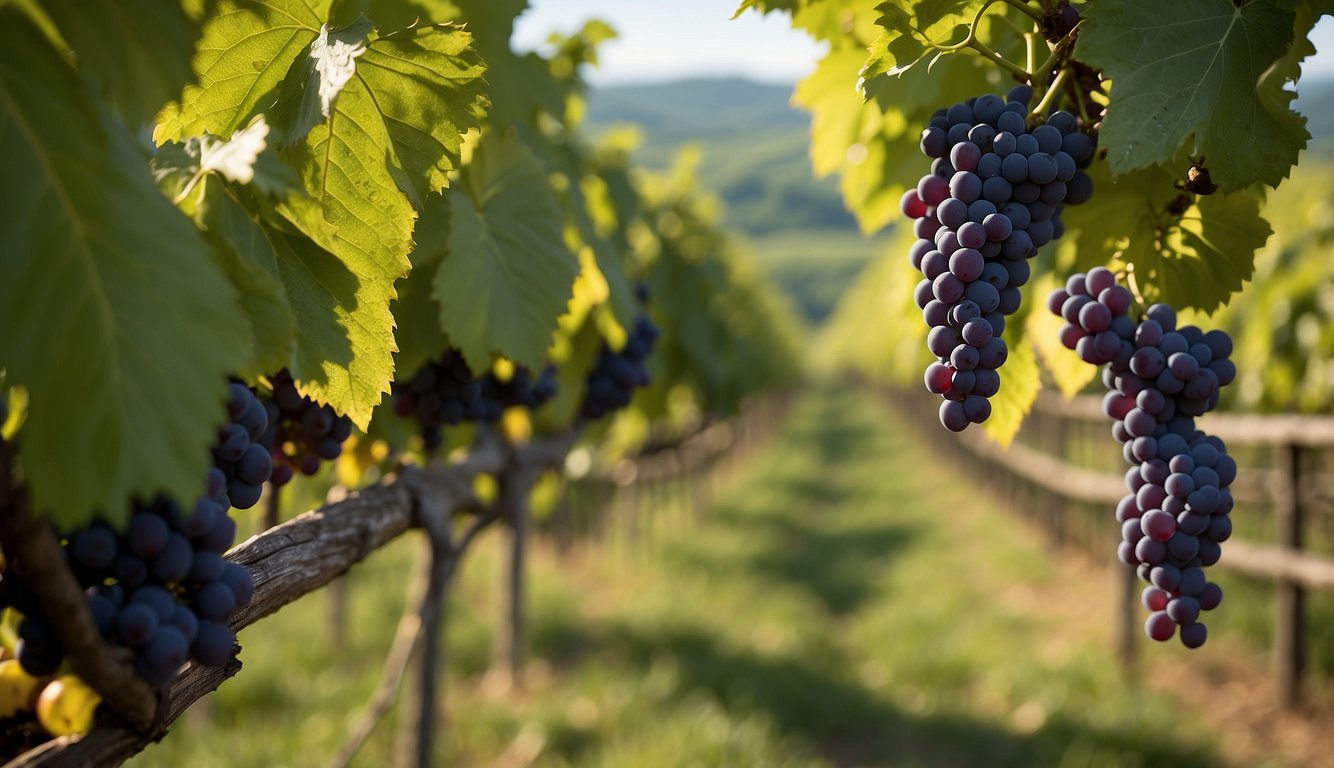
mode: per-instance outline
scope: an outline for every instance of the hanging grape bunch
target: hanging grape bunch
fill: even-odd
[[[908,252],[911,264],[923,273],[914,296],[930,329],[926,345],[938,359],[927,367],[924,377],[927,389],[943,398],[939,419],[946,428],[958,432],[991,416],[990,400],[1002,386],[998,371],[1009,354],[1002,336],[1006,321],[1022,304],[1020,289],[1030,278],[1029,258],[1063,232],[1059,216],[1063,205],[1086,202],[1092,191],[1091,179],[1081,169],[1094,159],[1094,141],[1071,112],[1057,111],[1030,131],[1026,120],[1032,89],[1017,85],[1005,99],[990,93],[936,112],[921,137],[920,150],[932,160],[931,171],[902,196],[901,209],[913,221],[917,240]]]
[[[247,460],[268,424],[265,409],[245,385],[231,385],[227,405],[230,418],[212,448],[214,465],[207,473],[204,494],[188,507],[164,496],[134,504],[126,528],[121,532],[99,521],[65,536],[63,546],[73,573],[85,591],[95,626],[106,641],[133,649],[138,675],[156,686],[172,682],[183,662],[192,659],[207,666],[225,664],[231,657],[236,638],[226,623],[253,599],[254,587],[248,570],[221,557],[233,545],[237,527],[228,514],[230,506],[253,506],[270,467],[265,451],[262,464]],[[25,670],[36,677],[53,674],[65,658],[50,619],[27,586],[6,573],[2,600],[24,615],[18,625],[17,658]]]
[[[263,399],[268,418],[268,428],[260,439],[260,443],[267,447],[273,467],[271,480],[276,487],[288,483],[295,471],[310,477],[318,472],[321,461],[332,461],[341,455],[342,445],[351,434],[352,424],[350,418],[338,416],[329,405],[320,405],[300,394],[290,374],[285,370],[271,377],[272,397]]]
[[[1221,387],[1235,379],[1231,338],[1222,331],[1177,325],[1175,311],[1166,304],[1151,305],[1137,323],[1129,314],[1134,299],[1109,270],[1100,267],[1073,276],[1049,297],[1049,310],[1065,319],[1060,341],[1087,362],[1104,367],[1104,410],[1114,421],[1112,430],[1130,467],[1125,477],[1129,494],[1119,503],[1115,515],[1123,530],[1117,556],[1150,585],[1143,590],[1142,601],[1151,612],[1145,630],[1153,640],[1168,641],[1179,629],[1182,643],[1192,648],[1204,644],[1208,629],[1199,619],[1201,612],[1215,609],[1222,600],[1222,589],[1207,580],[1203,569],[1219,561],[1222,543],[1231,536],[1233,500],[1228,488],[1238,471],[1222,440],[1196,429],[1194,419],[1217,407]]]
[[[499,421],[506,408],[516,406],[536,409],[556,395],[556,377],[554,368],[548,365],[536,379],[526,367],[513,365],[511,375],[503,380],[492,370],[481,376],[474,375],[460,351],[451,348],[436,360],[427,362],[404,384],[392,383],[393,407],[396,415],[418,421],[427,450],[436,450],[443,441],[443,427],[466,423],[494,423]]]
[[[628,405],[636,388],[646,386],[651,382],[645,363],[654,348],[660,332],[645,312],[637,317],[623,348],[618,352],[604,344],[594,368],[588,375],[587,389],[580,413],[585,419],[594,420]]]

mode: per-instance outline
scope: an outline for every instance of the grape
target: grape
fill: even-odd
[[[115,561],[118,553],[117,537],[114,531],[102,524],[95,524],[75,535],[71,543],[70,551],[77,563],[83,567],[96,570],[105,569]]]
[[[1005,99],[991,94],[938,111],[922,134],[920,148],[932,161],[930,171],[901,199],[904,214],[917,220],[913,228],[919,239],[909,248],[909,262],[925,276],[913,294],[928,326],[927,347],[937,359],[924,374],[926,389],[946,399],[939,412],[944,427],[957,431],[985,420],[992,410],[981,402],[1000,390],[998,370],[1009,353],[1002,339],[1006,317],[1021,309],[1021,288],[1031,278],[1026,259],[1060,234],[1057,219],[1077,175],[1077,158],[1065,150],[1065,136],[1084,136],[1086,145],[1072,145],[1083,157],[1082,146],[1092,149],[1092,140],[1080,132],[1080,120],[1066,111],[1054,114],[1055,124],[1038,125],[1031,134],[1025,123],[1031,88],[1016,88]],[[1120,337],[1113,333],[1088,342],[1102,358],[1121,352]],[[1095,333],[1109,330],[1113,313],[1095,308],[1089,321]],[[1108,306],[1129,305],[1129,293],[1111,298]],[[1098,290],[1115,285],[1108,272]],[[1081,286],[1082,304],[1094,300]]]
[[[1201,623],[1193,623],[1182,626],[1180,632],[1181,642],[1188,648],[1197,648],[1203,645],[1207,637],[1207,630],[1205,625]]]
[[[585,419],[596,419],[630,404],[635,389],[650,384],[649,377],[644,364],[658,337],[658,330],[645,313],[638,317],[625,349],[617,353],[604,344],[592,371],[588,375],[588,386],[581,408],[581,416]],[[949,272],[940,274],[937,282],[946,278],[955,279]]]
[[[1168,592],[1157,587],[1151,586],[1145,588],[1142,593],[1142,602],[1147,609],[1151,611],[1164,611],[1170,599]]]
[[[158,579],[165,583],[170,583],[182,580],[189,572],[193,559],[193,547],[189,539],[182,534],[173,532],[169,537],[167,545],[151,562],[152,573]]]
[[[1176,624],[1165,611],[1155,611],[1146,619],[1145,630],[1147,635],[1151,638],[1161,642],[1170,639],[1175,632]]]
[[[535,381],[527,369],[516,365],[510,380],[503,382],[492,371],[480,376],[474,375],[459,350],[449,349],[440,357],[423,365],[406,383],[396,382],[392,384],[393,409],[397,415],[417,421],[428,451],[436,449],[443,441],[442,428],[469,422],[497,422],[506,408],[511,406],[538,407],[555,395],[555,371],[548,366]],[[335,451],[350,431],[350,423],[340,419],[334,423],[329,435],[313,445],[312,460],[336,455]],[[646,341],[632,333],[626,349],[638,355]],[[929,241],[924,241],[923,258],[930,255]]]
[[[330,406],[318,404],[298,391],[295,381],[288,371],[283,370],[269,377],[273,395],[261,400],[268,415],[267,427],[255,441],[270,455],[270,474],[264,480],[290,480],[292,470],[311,476],[318,471],[320,460],[332,460],[341,454],[341,445],[351,434],[351,420],[344,416],[338,416]],[[251,507],[260,498],[259,483],[253,483],[254,479],[263,473],[258,455],[252,455],[237,463],[234,483],[242,487],[234,489],[229,483],[229,495],[234,497],[238,492]],[[275,477],[272,470],[283,465],[289,469]],[[233,505],[247,509],[233,498]],[[332,445],[321,443],[331,439]]]
[[[1221,331],[1204,332],[1192,325],[1178,326],[1175,310],[1163,303],[1150,306],[1138,321],[1130,316],[1131,296],[1108,269],[1098,268],[1073,276],[1048,298],[1048,310],[1066,320],[1060,340],[1094,364],[1106,365],[1101,379],[1108,390],[1103,405],[1118,439],[1128,439],[1124,453],[1131,467],[1126,476],[1131,493],[1117,507],[1116,518],[1122,525],[1122,539],[1117,549],[1118,558],[1139,568],[1139,574],[1153,585],[1144,595],[1145,606],[1152,611],[1145,630],[1153,639],[1166,640],[1180,625],[1183,644],[1194,649],[1207,637],[1198,615],[1221,604],[1222,590],[1207,581],[1202,568],[1216,563],[1221,554],[1219,543],[1230,537],[1232,501],[1227,487],[1236,477],[1236,464],[1221,441],[1196,429],[1193,417],[1211,410],[1224,383],[1214,370],[1230,365],[1231,340]]]
[[[967,427],[970,421],[961,402],[952,400],[946,400],[941,403],[939,411],[940,422],[945,428],[953,432],[961,432]]]
[[[177,605],[174,596],[165,589],[159,586],[149,585],[136,590],[130,597],[130,604],[144,604],[153,610],[159,622],[165,622],[169,620]]]
[[[108,596],[96,593],[88,594],[89,609],[99,633],[104,636],[108,635],[114,627],[120,607]]]
[[[151,606],[141,603],[128,605],[120,614],[116,623],[116,631],[121,641],[130,646],[137,648],[146,644],[157,630],[159,621],[157,614]]]
[[[54,674],[59,667],[63,657],[63,652],[57,647],[45,647],[33,644],[21,638],[17,641],[16,650],[16,656],[23,669],[29,674],[35,677],[42,677]]]
[[[224,562],[220,554],[206,549],[196,549],[194,553],[188,576],[189,581],[199,584],[205,584],[219,579],[223,573]]]
[[[255,585],[248,569],[241,565],[234,563],[226,563],[219,580],[228,586],[235,596],[235,601],[238,609],[250,605],[255,593]]]
[[[191,653],[193,657],[205,665],[216,666],[225,664],[232,658],[235,642],[235,637],[227,627],[216,622],[200,620],[198,624],[197,634],[191,645]]]
[[[199,618],[212,621],[225,622],[227,618],[236,608],[235,595],[227,585],[219,581],[215,581],[208,584],[196,591],[191,602],[194,611]]]
[[[198,631],[199,622],[194,612],[186,606],[178,605],[173,612],[168,623],[181,631],[188,642],[192,642]]]
[[[189,642],[185,634],[175,626],[167,625],[159,627],[155,634],[144,646],[139,656],[151,674],[150,681],[164,684],[169,682],[174,678],[175,674],[188,658],[189,652]]]

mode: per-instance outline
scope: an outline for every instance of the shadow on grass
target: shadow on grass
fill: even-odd
[[[955,713],[914,713],[903,710],[835,669],[828,659],[807,659],[765,655],[729,646],[706,632],[691,627],[642,628],[620,623],[595,630],[576,617],[553,617],[534,634],[537,653],[563,667],[577,663],[601,663],[617,674],[645,676],[652,669],[668,662],[675,671],[675,684],[659,707],[686,707],[703,692],[738,719],[759,715],[770,719],[783,735],[806,740],[839,766],[911,765],[916,766],[972,766],[1127,765],[1187,768],[1219,765],[1216,757],[1161,739],[1093,725],[1056,713],[1033,733],[1017,734],[1000,724]],[[552,733],[551,747],[572,763],[596,750],[607,734],[571,729],[570,734]]]
[[[784,451],[781,461],[767,463],[765,471],[748,479],[745,486],[714,505],[708,523],[695,537],[709,539],[710,546],[700,547],[690,540],[665,552],[669,564],[693,571],[772,582],[775,589],[792,588],[811,594],[834,616],[852,613],[868,600],[882,596],[875,573],[911,543],[920,526],[891,514],[885,474],[874,471],[885,450],[885,437],[857,410],[858,400],[847,393],[834,390],[797,413],[780,438]],[[865,505],[865,514],[848,515],[847,508]]]

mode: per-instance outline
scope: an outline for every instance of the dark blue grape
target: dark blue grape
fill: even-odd
[[[225,623],[236,608],[235,596],[232,590],[225,584],[221,582],[213,582],[205,585],[196,591],[192,599],[191,604],[197,616],[201,619]]]
[[[152,561],[152,574],[164,583],[174,583],[184,579],[188,573],[193,559],[193,547],[189,539],[178,533],[172,533],[165,547]]]
[[[191,645],[191,655],[202,664],[209,666],[217,666],[224,665],[232,658],[235,644],[235,636],[226,626],[212,621],[199,621],[197,634]]]
[[[100,571],[109,568],[115,561],[119,552],[117,535],[108,527],[99,523],[95,523],[77,534],[72,539],[70,549],[75,561],[80,565],[91,570]]]
[[[121,641],[127,645],[137,648],[147,643],[158,629],[159,622],[156,611],[150,606],[142,603],[134,603],[125,607],[117,618],[116,631]]]

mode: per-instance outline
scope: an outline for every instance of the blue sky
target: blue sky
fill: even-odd
[[[595,85],[659,82],[687,77],[740,75],[765,82],[790,84],[810,72],[824,49],[803,33],[791,30],[785,15],[776,13],[764,18],[752,10],[735,20],[729,20],[740,0],[530,0],[530,9],[519,19],[515,35],[515,46],[526,51],[540,46],[551,31],[572,32],[593,16],[610,22],[621,37],[604,45],[601,69],[588,72],[588,80]],[[1324,17],[1313,36],[1320,54],[1307,62],[1303,75],[1334,76],[1334,18]]]

